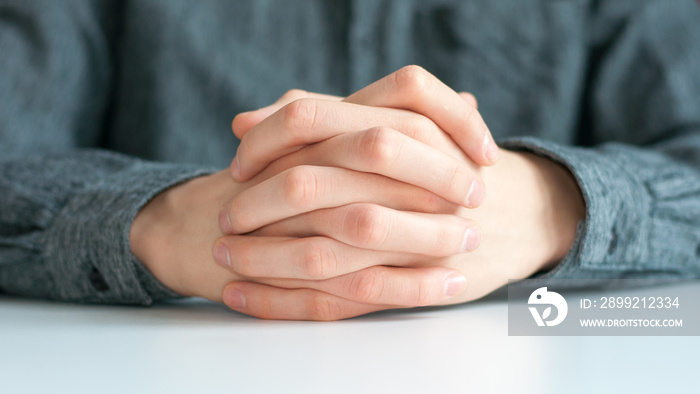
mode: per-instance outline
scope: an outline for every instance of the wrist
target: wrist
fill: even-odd
[[[164,251],[168,250],[167,240],[172,239],[175,220],[180,191],[184,183],[162,191],[146,204],[138,213],[132,223],[129,234],[132,253],[152,275],[168,288],[182,295],[190,296],[173,270],[167,269],[167,257]]]
[[[533,179],[535,192],[539,197],[534,200],[537,204],[536,211],[540,213],[539,227],[544,239],[548,240],[546,249],[548,253],[543,256],[542,263],[540,270],[550,270],[567,255],[575,239],[578,222],[585,220],[585,204],[582,193],[572,173],[562,165],[550,159],[528,153],[521,153],[525,159],[529,161],[533,167],[536,174]]]
[[[585,216],[585,205],[576,181],[568,170],[554,161],[531,153],[502,150],[502,157],[496,165],[482,169],[487,191],[485,200],[479,208],[466,212],[465,216],[475,219],[481,225],[483,233],[482,245],[476,252],[491,250],[507,261],[518,262],[510,266],[509,279],[526,278],[538,272],[551,269],[566,256],[575,238],[577,225]],[[502,245],[508,245],[507,249],[502,249]]]
[[[237,189],[226,170],[217,173],[192,179],[163,191],[144,206],[134,219],[130,231],[131,250],[134,255],[162,284],[181,295],[190,296],[199,296],[216,300],[220,295],[220,290],[230,276],[214,263],[210,252],[215,240],[221,235],[218,224],[218,212],[222,204]]]

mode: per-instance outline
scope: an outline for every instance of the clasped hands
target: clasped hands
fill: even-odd
[[[526,153],[504,151],[500,152],[478,111],[474,97],[465,93],[458,94],[420,67],[408,66],[343,99],[300,91],[290,91],[271,106],[235,117],[232,128],[242,142],[229,170],[198,178],[166,190],[146,205],[135,219],[130,232],[132,251],[161,282],[178,293],[222,301],[233,310],[266,319],[337,320],[386,309],[459,303],[477,299],[506,284],[509,279],[521,279],[551,267],[566,255],[575,235],[576,224],[584,217],[584,206],[578,186],[569,172],[554,162]]]

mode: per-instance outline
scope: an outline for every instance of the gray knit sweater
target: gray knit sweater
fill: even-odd
[[[164,287],[130,254],[128,235],[132,218],[150,198],[174,184],[228,165],[238,144],[229,127],[234,114],[267,105],[291,87],[344,96],[409,63],[422,65],[453,88],[476,94],[483,116],[502,147],[533,151],[562,163],[574,173],[585,196],[587,215],[569,255],[543,278],[700,277],[700,9],[694,0],[402,0],[188,1],[184,0],[84,1],[0,0],[0,291],[12,294],[80,302],[147,304],[176,295]]]

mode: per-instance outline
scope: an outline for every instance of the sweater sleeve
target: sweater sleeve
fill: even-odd
[[[529,137],[503,141],[502,145],[510,149],[531,151],[559,162],[570,170],[578,182],[586,204],[586,219],[579,225],[577,237],[569,254],[555,269],[540,277],[544,279],[582,279],[611,278],[700,278],[700,45],[700,8],[693,0],[663,1],[629,5],[635,9],[623,18],[619,2],[611,2],[592,19],[591,31],[609,33],[592,39],[590,72],[579,133],[582,140],[591,143],[586,147],[574,147]]]
[[[134,216],[152,197],[169,187],[209,171],[185,165],[152,163],[98,149],[107,131],[106,115],[112,79],[109,38],[113,18],[105,17],[118,11],[107,1],[46,1],[0,0],[0,159],[0,291],[11,294],[77,302],[148,304],[155,300],[177,296],[156,280],[130,253],[129,230]]]
[[[148,304],[153,301],[177,296],[158,282],[135,258],[131,252],[129,238],[131,223],[139,209],[162,190],[195,176],[205,174],[206,170],[181,165],[152,163],[104,151],[78,150],[67,154],[24,158],[0,163],[0,186],[3,196],[0,202],[0,287],[7,293],[75,302]]]

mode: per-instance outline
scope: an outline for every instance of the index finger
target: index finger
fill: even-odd
[[[268,106],[252,111],[240,113],[235,116],[232,122],[232,130],[239,139],[243,138],[247,132],[266,118],[293,101],[303,98],[309,98],[334,101],[340,101],[344,98],[336,96],[310,92],[298,89],[291,89],[284,94],[274,103]]]
[[[426,70],[417,66],[407,66],[347,97],[344,101],[368,106],[387,107],[404,109],[419,113],[429,118],[445,131],[477,165],[493,165],[498,157],[498,148],[494,141],[488,128],[476,108]]]

